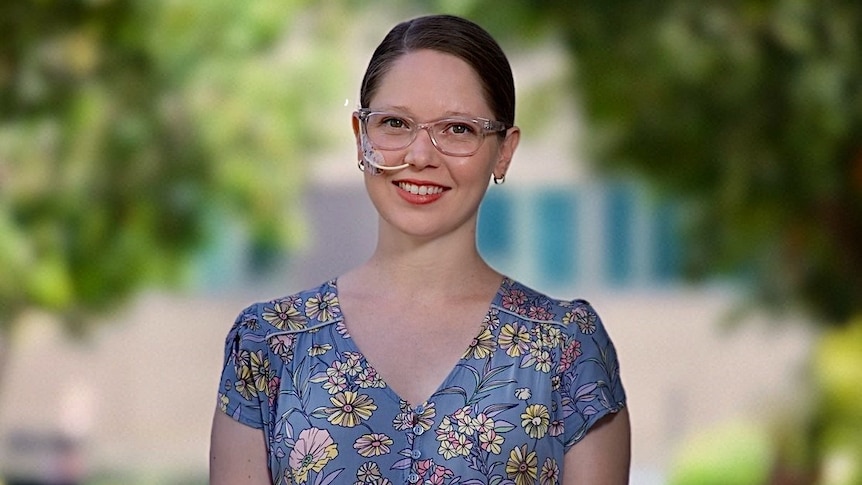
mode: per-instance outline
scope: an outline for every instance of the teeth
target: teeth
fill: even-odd
[[[399,182],[398,186],[402,189],[414,195],[429,195],[438,194],[443,192],[443,188],[436,186],[427,186],[423,185],[421,186],[404,182]]]

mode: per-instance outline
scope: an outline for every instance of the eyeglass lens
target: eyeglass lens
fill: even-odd
[[[477,151],[482,144],[485,134],[482,126],[474,120],[453,118],[440,120],[426,124],[418,124],[406,118],[384,113],[370,113],[366,118],[366,131],[369,138],[376,148],[384,150],[396,150],[405,148],[413,142],[421,129],[428,131],[435,146],[445,154],[456,156],[464,156],[471,155]]]

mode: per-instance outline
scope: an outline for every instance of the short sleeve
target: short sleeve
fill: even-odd
[[[269,357],[265,338],[260,333],[259,318],[254,306],[244,310],[236,319],[225,340],[224,366],[222,371],[218,396],[218,405],[221,410],[239,422],[258,429],[263,428],[267,405]]]
[[[590,304],[581,300],[575,300],[562,321],[567,324],[560,366],[561,373],[560,380],[565,435],[564,444],[566,451],[583,438],[594,424],[608,414],[618,412],[625,407],[626,398],[620,377],[619,365],[615,348],[600,318]]]

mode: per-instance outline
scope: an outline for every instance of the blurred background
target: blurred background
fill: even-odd
[[[633,425],[632,484],[862,484],[862,118],[862,4],[854,1],[530,1],[452,0],[386,2],[282,0],[188,2],[179,0],[19,0],[0,4],[0,484],[206,484],[208,443],[227,330],[244,305],[319,284],[367,258],[374,244],[376,218],[357,171],[350,122],[362,73],[375,46],[394,23],[419,14],[443,12],[467,16],[487,28],[503,44],[515,71],[522,142],[504,186],[491,186],[479,217],[480,250],[496,268],[556,297],[589,299],[598,310],[618,348]]]

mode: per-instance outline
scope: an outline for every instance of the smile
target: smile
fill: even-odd
[[[414,195],[433,195],[442,193],[445,189],[443,187],[430,185],[417,185],[405,182],[398,182],[397,186],[401,189]]]

